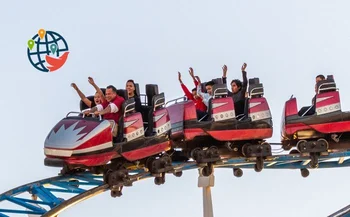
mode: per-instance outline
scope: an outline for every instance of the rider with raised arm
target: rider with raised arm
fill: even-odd
[[[209,105],[209,101],[212,97],[212,87],[215,83],[212,81],[207,82],[205,85],[205,87],[207,91],[207,93],[202,92],[201,87],[202,89],[201,85],[201,81],[199,77],[197,76],[194,77],[197,79],[197,80],[199,84],[197,86],[197,94],[202,98],[203,102],[207,107],[207,109]]]
[[[96,92],[94,96],[94,101],[91,101],[83,94],[75,83],[72,83],[71,85],[77,92],[82,101],[86,104],[87,107],[91,108],[96,106],[97,105],[102,103],[105,99],[104,95],[102,91],[95,83],[93,79],[94,78],[88,77],[88,80],[91,85],[95,88]]]
[[[247,86],[248,82],[247,77],[247,73],[245,70],[248,64],[244,63],[241,68],[242,74],[243,82],[238,79],[235,79],[231,81],[231,91],[228,91],[228,95],[233,97],[234,102],[236,102],[244,100],[246,96]],[[225,65],[222,67],[223,71],[223,83],[226,84],[227,84],[227,76],[226,78],[227,72],[227,66]]]
[[[103,115],[105,120],[110,120],[115,122],[115,126],[113,129],[113,136],[117,138],[118,131],[118,127],[119,119],[122,115],[122,105],[124,101],[125,101],[123,97],[122,97],[117,94],[117,89],[112,85],[110,85],[106,87],[106,101],[105,101],[101,104],[97,105],[89,110],[84,112],[84,114],[89,115],[87,114],[93,113],[96,115]],[[111,126],[113,127],[113,122],[111,122]]]
[[[180,83],[184,93],[188,99],[194,101],[197,112],[198,110],[197,115],[202,112],[206,112],[207,108],[205,104],[203,103],[202,99],[197,93],[197,88],[194,88],[192,89],[192,93],[190,92],[186,86],[186,85],[183,84],[181,77],[181,73],[179,71],[178,74],[178,79]],[[192,78],[195,85],[195,87],[199,86],[198,85],[198,81],[196,79],[192,68],[189,68],[189,73]]]
[[[126,83],[126,89],[128,97],[128,99],[133,98],[134,98],[135,102],[135,108],[136,112],[141,112],[142,114],[142,109],[140,97],[137,95],[136,88],[134,81],[135,80],[129,79]]]

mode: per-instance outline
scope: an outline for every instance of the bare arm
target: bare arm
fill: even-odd
[[[90,108],[92,104],[92,102],[87,98],[86,97],[80,90],[75,83],[72,83],[71,85],[76,91],[83,102]]]
[[[99,112],[100,115],[105,115],[103,114],[111,113],[111,107],[109,104],[105,109]]]
[[[102,101],[106,101],[105,97],[101,89],[97,86],[92,77],[88,77],[88,80],[90,84],[94,87],[97,93],[101,96],[102,100]]]

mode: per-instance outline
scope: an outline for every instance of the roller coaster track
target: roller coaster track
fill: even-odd
[[[48,178],[20,186],[6,192],[0,194],[0,217],[7,217],[11,214],[21,214],[25,216],[33,216],[54,217],[70,207],[78,203],[109,190],[109,186],[103,182],[103,175],[96,175],[86,172],[69,175],[65,175]],[[303,157],[296,154],[288,155],[274,155],[265,160],[264,165],[264,169],[299,169],[301,170],[309,168],[309,157]],[[317,169],[328,168],[346,167],[350,166],[350,150],[343,152],[333,152],[326,156],[319,156],[319,164]],[[242,158],[235,158],[233,159],[225,159],[221,162],[214,165],[215,169],[220,168],[234,168],[253,169],[255,163],[254,159]],[[152,177],[149,173],[142,170],[130,170],[129,173],[133,182],[139,181]],[[197,169],[200,167],[194,162],[188,162],[184,163],[173,163],[174,168],[178,171],[183,171]],[[68,198],[64,199],[54,194],[65,193],[69,194]],[[343,216],[341,215],[332,215],[335,216]],[[6,209],[2,208],[6,205]]]

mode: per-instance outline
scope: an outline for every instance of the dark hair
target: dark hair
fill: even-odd
[[[316,79],[319,78],[323,80],[325,80],[325,76],[321,74],[319,75],[318,76],[317,74]]]
[[[131,82],[134,86],[135,90],[134,91],[134,95],[137,96],[139,95],[137,95],[136,86],[134,80],[130,79],[129,80],[128,79],[126,83]]]
[[[212,86],[216,84],[212,81],[210,81],[206,83],[205,86]]]
[[[242,83],[239,79],[235,79],[231,81],[231,86],[234,82],[240,90],[241,86],[242,88]]]
[[[197,91],[197,88],[193,88],[192,91]]]
[[[113,92],[117,94],[117,90],[113,85],[109,85],[105,88],[108,89],[112,89]]]

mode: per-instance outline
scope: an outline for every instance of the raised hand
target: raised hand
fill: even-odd
[[[73,87],[76,91],[78,89],[77,85],[75,83],[71,83],[71,87]]]
[[[223,77],[226,77],[227,73],[227,67],[225,64],[222,68],[223,72]]]
[[[178,79],[180,83],[182,83],[181,74],[182,73],[178,72]]]
[[[95,83],[92,77],[88,77],[88,82],[92,85],[96,84]]]
[[[194,78],[194,71],[192,67],[189,68],[189,73],[192,78]]]
[[[242,71],[246,71],[245,70],[247,66],[247,65],[248,64],[244,63],[241,68]]]

